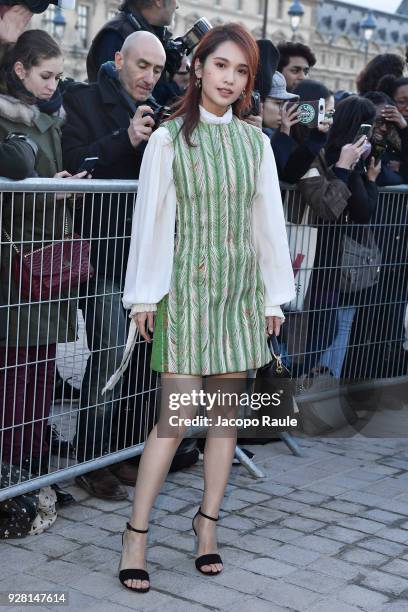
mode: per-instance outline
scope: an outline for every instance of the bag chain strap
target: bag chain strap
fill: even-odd
[[[4,228],[2,228],[2,232],[17,254],[20,255],[20,251],[12,240],[10,235],[8,233]],[[65,215],[64,230],[64,237],[68,237],[69,236],[69,232],[67,215]],[[53,246],[51,245],[47,246],[49,247],[40,247],[30,252],[23,256],[31,255],[42,250],[44,248],[49,248]]]

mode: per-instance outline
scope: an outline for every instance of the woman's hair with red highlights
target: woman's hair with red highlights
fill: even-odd
[[[191,65],[189,85],[183,97],[175,106],[175,111],[170,119],[183,116],[184,120],[181,130],[188,145],[192,147],[191,136],[200,119],[199,107],[201,98],[201,89],[196,86],[195,66],[198,59],[202,66],[210,54],[214,53],[221,44],[231,41],[238,45],[246,56],[248,67],[248,80],[244,97],[240,97],[232,106],[233,112],[236,116],[241,117],[243,113],[251,108],[251,99],[258,67],[259,57],[259,51],[254,37],[242,26],[236,22],[215,27],[205,34],[196,49]]]

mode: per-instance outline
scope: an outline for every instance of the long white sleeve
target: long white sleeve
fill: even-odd
[[[132,232],[122,305],[133,312],[144,310],[156,310],[156,305],[169,291],[173,262],[176,207],[176,194],[172,174],[174,152],[170,134],[166,128],[160,127],[150,138],[143,157],[140,173],[138,191],[132,225]]]
[[[258,179],[257,190],[254,198],[252,212],[252,237],[265,287],[265,314],[271,316],[283,316],[280,305],[292,300],[295,296],[295,288],[293,272],[289,249],[277,169],[271,145],[267,136],[263,134],[264,147],[263,158]]]

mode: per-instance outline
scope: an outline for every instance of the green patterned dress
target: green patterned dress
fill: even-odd
[[[262,133],[235,117],[229,123],[215,124],[200,121],[191,138],[197,147],[188,147],[181,133],[178,119],[163,124],[169,130],[174,146],[173,176],[177,198],[175,251],[169,292],[157,305],[151,366],[154,371],[194,375],[212,375],[258,368],[270,360],[265,331],[264,285],[251,237],[251,210],[262,160],[263,148]]]

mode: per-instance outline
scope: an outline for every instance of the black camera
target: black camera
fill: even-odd
[[[11,6],[19,4],[25,5],[32,13],[41,13],[47,10],[50,4],[53,4],[66,9],[75,9],[76,0],[0,0],[0,5]]]
[[[170,107],[160,105],[151,99],[146,102],[152,109],[154,113],[144,113],[143,117],[144,116],[148,116],[152,117],[155,123],[153,130],[157,129],[161,124],[161,123],[167,119],[171,116],[171,111]]]
[[[205,18],[201,18],[195,22],[192,27],[184,36],[168,40],[164,44],[167,58],[166,67],[167,71],[171,74],[175,74],[179,69],[183,56],[190,55],[207,32],[212,29],[211,23]]]

